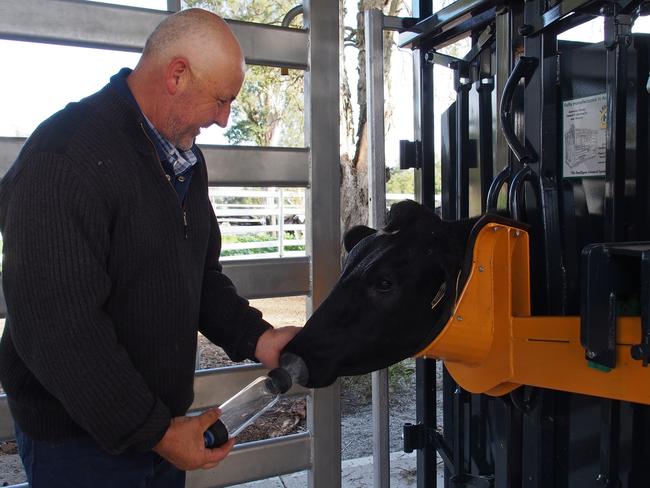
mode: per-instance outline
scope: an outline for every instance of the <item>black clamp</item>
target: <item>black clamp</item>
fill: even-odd
[[[455,473],[454,463],[452,459],[451,450],[441,434],[436,430],[421,424],[417,424],[405,423],[403,427],[404,452],[409,453],[427,447],[434,447],[442,459],[446,468]]]
[[[650,361],[650,242],[629,242],[625,243],[599,243],[586,246],[582,253],[581,314],[581,343],[585,349],[586,358],[592,366],[607,371],[616,366],[616,320],[621,314],[630,315],[640,315],[641,323],[641,340],[639,344],[632,345],[630,351],[633,359],[642,361],[643,366],[647,367]]]
[[[417,424],[405,423],[403,428],[404,446],[404,452],[409,453],[413,452],[413,450],[422,449],[426,447],[434,447],[442,459],[446,469],[451,473],[456,473],[455,465],[451,455],[451,450],[442,436],[437,430],[427,427],[422,424]],[[469,473],[453,474],[449,479],[451,487],[457,487],[494,488],[494,477],[490,475],[476,475]]]

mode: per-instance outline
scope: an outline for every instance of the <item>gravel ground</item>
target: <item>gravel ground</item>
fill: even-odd
[[[372,413],[369,374],[365,377],[346,378],[342,380],[342,396],[341,400],[342,418],[342,442],[341,446],[343,459],[352,459],[372,454]],[[414,361],[407,360],[391,372],[389,384],[389,414],[390,448],[393,452],[402,450],[402,427],[405,422],[415,423],[415,386]],[[275,410],[259,419],[257,423],[242,433],[240,441],[273,437],[292,432],[298,432],[305,429],[305,398],[300,396],[285,398]],[[305,324],[305,297],[287,297],[273,299],[253,300],[252,304],[263,312],[266,319],[276,327]],[[13,442],[0,443],[0,487],[25,482],[24,473]],[[213,345],[204,338],[199,337],[199,346],[201,353],[200,368],[214,367],[231,363],[221,349]]]

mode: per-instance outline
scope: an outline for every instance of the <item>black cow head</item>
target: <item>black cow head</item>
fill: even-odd
[[[446,222],[417,202],[403,201],[392,206],[385,227],[379,231],[363,226],[354,227],[344,234],[344,244],[348,254],[340,279],[327,298],[313,314],[302,330],[285,349],[305,359],[309,374],[308,387],[321,387],[329,385],[339,376],[363,374],[386,367],[418,352],[433,340],[447,321],[457,298],[461,265],[464,257],[469,234],[475,220]]]

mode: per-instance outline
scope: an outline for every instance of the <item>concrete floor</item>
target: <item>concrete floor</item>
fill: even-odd
[[[416,468],[416,453],[408,454],[401,452],[395,452],[390,455],[390,488],[413,488],[417,487]],[[372,457],[365,457],[343,461],[342,466],[342,488],[373,488],[373,474]],[[307,488],[307,472],[301,472],[275,478],[237,485],[236,488]],[[438,475],[438,486],[443,487],[442,469]]]

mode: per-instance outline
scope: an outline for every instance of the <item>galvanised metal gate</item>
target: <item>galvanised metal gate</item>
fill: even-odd
[[[305,148],[276,148],[221,146],[202,146],[208,168],[209,184],[217,186],[290,186],[307,188],[307,257],[290,258],[231,261],[224,265],[225,272],[235,283],[243,297],[256,298],[308,294],[308,313],[322,301],[338,277],[340,237],[339,222],[339,202],[338,3],[328,0],[304,1],[304,30],[244,22],[228,21],[241,43],[248,64],[304,69],[305,87]],[[240,445],[216,470],[189,472],[187,487],[204,488],[230,485],[308,469],[310,488],[335,488],[341,486],[340,423],[339,389],[337,384],[329,389],[308,391],[308,433]],[[0,38],[5,39],[140,52],[147,36],[168,12],[72,0],[3,0],[0,4]],[[260,366],[248,365],[220,370],[199,371],[195,378],[195,399],[192,409],[199,409],[220,403],[260,373]],[[17,155],[24,138],[0,137],[0,175],[4,174]],[[13,439],[13,425],[5,397],[0,395],[0,439]],[[168,11],[180,10],[180,0],[168,0]],[[4,316],[6,308],[3,296],[0,301],[0,313]]]

